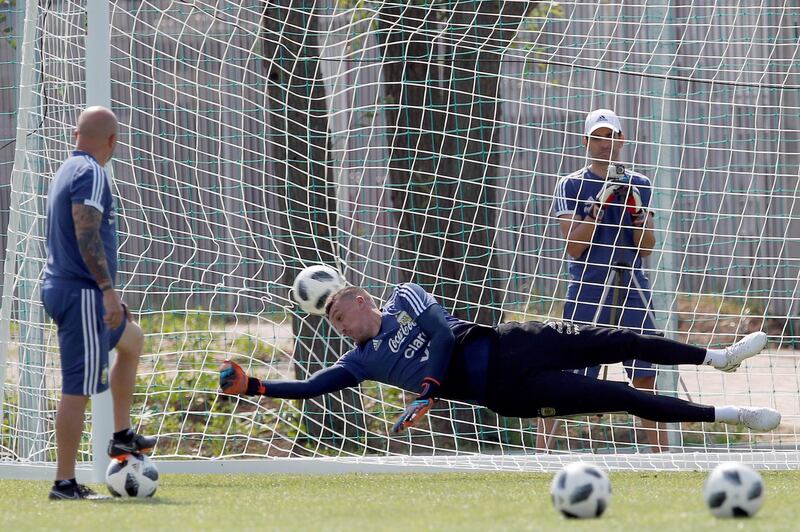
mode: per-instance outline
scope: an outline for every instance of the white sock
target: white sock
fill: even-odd
[[[715,407],[715,422],[719,422],[733,424],[739,423],[739,408],[735,406],[724,406],[720,407]]]
[[[715,367],[723,367],[726,363],[726,353],[724,349],[707,349],[706,356],[702,363],[705,365],[709,365]]]

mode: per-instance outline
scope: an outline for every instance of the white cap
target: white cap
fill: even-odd
[[[585,135],[587,136],[591,135],[594,131],[600,128],[606,127],[617,133],[621,133],[621,125],[618,117],[612,110],[606,109],[598,109],[589,113],[586,118],[585,125]]]

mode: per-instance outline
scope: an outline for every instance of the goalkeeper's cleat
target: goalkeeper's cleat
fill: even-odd
[[[762,432],[770,431],[779,426],[781,419],[781,414],[776,410],[764,407],[739,407],[738,418],[739,422],[752,430]]]
[[[108,452],[109,457],[114,458],[119,458],[131,454],[149,454],[155,446],[157,438],[152,436],[145,436],[134,433],[132,438],[128,441],[124,441],[114,438],[109,441]]]
[[[730,346],[725,349],[725,364],[715,367],[718,369],[725,372],[731,372],[735,371],[745,359],[752,357],[756,355],[763,350],[767,343],[767,334],[761,331],[749,334],[739,341]]]
[[[48,498],[50,500],[104,500],[112,498],[105,495],[99,494],[87,486],[80,484],[73,484],[65,487],[59,487],[53,486],[49,493]]]

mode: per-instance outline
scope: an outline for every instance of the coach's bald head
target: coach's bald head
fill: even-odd
[[[80,114],[74,134],[76,139],[76,149],[90,153],[100,164],[106,164],[111,158],[116,147],[118,124],[116,116],[110,109],[100,106],[92,106],[87,108]]]

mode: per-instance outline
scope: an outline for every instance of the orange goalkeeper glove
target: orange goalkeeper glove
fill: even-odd
[[[391,429],[393,433],[397,434],[410,427],[423,418],[435,403],[435,399],[417,399],[408,405]]]
[[[226,359],[220,368],[219,373],[220,388],[224,393],[232,395],[264,395],[266,390],[264,386],[259,379],[247,376],[241,367],[236,363]]]

